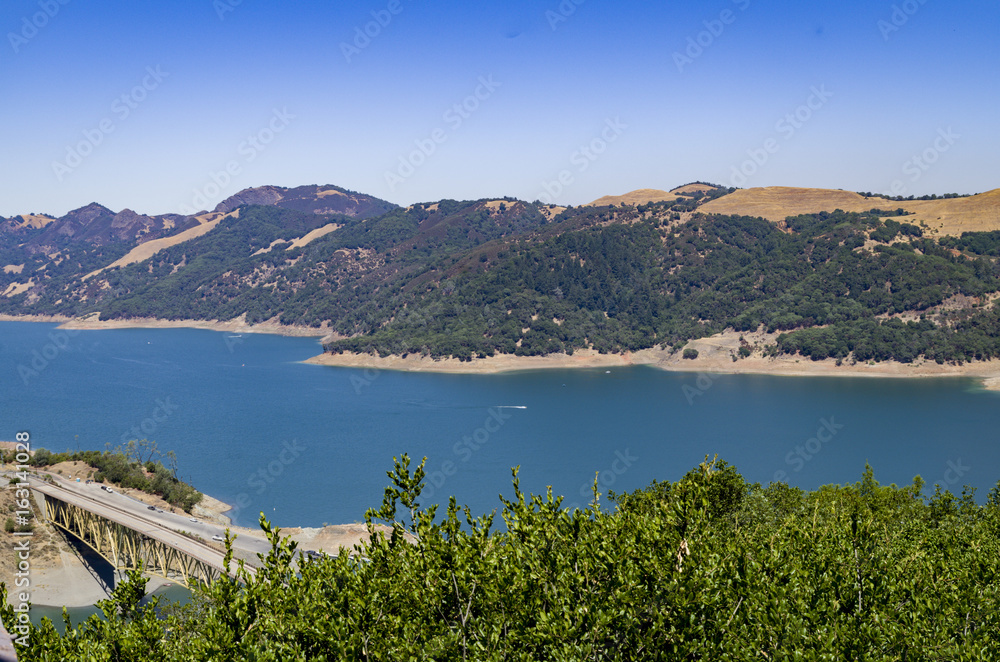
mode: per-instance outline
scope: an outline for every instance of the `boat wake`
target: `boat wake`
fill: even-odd
[[[477,410],[489,407],[484,405],[460,405],[440,404],[431,402],[416,400],[406,400],[401,403],[410,406],[432,409],[466,409]],[[527,406],[521,405],[499,405],[494,407],[497,409],[527,409]]]

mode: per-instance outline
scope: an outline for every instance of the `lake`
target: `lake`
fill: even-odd
[[[596,471],[602,492],[639,489],[654,480],[676,480],[707,456],[717,455],[735,465],[751,481],[783,480],[804,488],[859,480],[867,460],[882,483],[909,484],[916,474],[959,493],[965,483],[979,488],[979,501],[1000,477],[1000,394],[985,391],[973,380],[956,378],[888,379],[675,374],[645,367],[467,375],[379,372],[301,364],[322,349],[315,339],[181,329],[136,329],[66,332],[49,323],[0,322],[0,439],[12,440],[18,430],[30,430],[34,444],[57,451],[114,447],[132,438],[148,438],[178,455],[179,475],[209,495],[240,506],[233,514],[237,523],[253,526],[260,511],[281,526],[313,526],[360,521],[367,508],[380,506],[393,456],[427,457],[428,502],[445,502],[450,494],[479,514],[499,507],[498,494],[511,495],[510,469],[519,464],[522,489],[538,493],[550,486],[572,506],[587,503]]]

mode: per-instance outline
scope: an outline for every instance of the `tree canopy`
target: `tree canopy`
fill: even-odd
[[[284,540],[261,515],[261,525],[273,545],[253,577],[240,566],[237,579],[224,578],[200,588],[192,604],[158,619],[151,605],[139,606],[144,581],[136,572],[101,605],[102,613],[60,635],[50,623],[32,629],[20,654],[23,660],[510,660],[761,660],[890,660],[991,659],[1000,653],[1000,483],[981,507],[968,489],[958,497],[939,488],[926,497],[919,476],[910,487],[880,486],[869,466],[859,482],[806,492],[781,483],[750,484],[726,462],[705,462],[676,482],[656,482],[643,490],[611,496],[606,508],[594,487],[595,502],[582,511],[565,509],[559,496],[522,494],[514,469],[512,495],[500,500],[501,512],[477,517],[451,500],[443,515],[420,504],[423,464],[413,469],[405,455],[395,463],[382,506],[366,515],[374,541],[347,554],[307,561],[297,559],[295,543]],[[373,535],[380,520],[392,526],[390,535]],[[15,615],[8,605],[2,617],[9,626]]]

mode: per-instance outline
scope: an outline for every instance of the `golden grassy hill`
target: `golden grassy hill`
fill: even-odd
[[[604,196],[590,203],[589,206],[600,206],[613,205],[617,206],[623,203],[630,205],[638,205],[653,202],[674,201],[678,195],[666,191],[654,189],[639,189],[622,195],[614,196]]]
[[[695,183],[693,183],[678,187],[670,191],[670,194],[677,196],[690,196],[695,193],[700,192],[706,192],[714,190],[716,187],[710,185]]]
[[[920,201],[894,201],[879,197],[865,197],[849,191],[810,188],[766,187],[739,190],[705,204],[699,210],[707,213],[734,214],[763,217],[776,222],[794,215],[839,209],[852,212],[863,212],[875,208],[891,210],[901,208],[914,214],[901,220],[915,224],[924,223],[933,233],[943,235],[957,235],[965,231],[984,231],[1000,229],[1000,189],[968,197]]]
[[[45,227],[58,219],[45,214],[24,214],[10,219],[17,224],[19,229],[28,228],[37,229]]]
[[[942,235],[959,235],[964,232],[1000,230],[1000,188],[969,197],[920,201],[909,201],[895,204],[915,214],[904,219],[912,223],[925,223],[932,231]]]
[[[229,213],[215,212],[208,212],[195,217],[200,224],[177,234],[149,241],[139,245],[124,256],[109,265],[96,270],[84,276],[82,280],[86,280],[104,271],[118,267],[122,267],[149,259],[156,253],[164,249],[207,234],[226,218],[239,216],[239,208]]]
[[[600,206],[613,205],[617,206],[622,204],[635,205],[645,204],[651,202],[672,202],[679,197],[692,197],[694,193],[714,190],[716,187],[710,185],[695,183],[691,183],[673,189],[669,192],[657,189],[640,189],[618,196],[604,196],[584,206]]]

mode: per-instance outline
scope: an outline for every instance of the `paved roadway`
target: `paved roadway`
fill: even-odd
[[[30,483],[33,490],[43,494],[47,493],[74,505],[79,506],[108,519],[131,528],[222,570],[224,554],[223,543],[211,543],[194,540],[178,532],[184,531],[196,534],[209,542],[214,535],[225,536],[225,527],[197,520],[189,516],[148,509],[148,505],[117,492],[110,493],[101,489],[97,483],[76,483],[54,476],[55,485],[30,475]],[[235,556],[239,558],[254,558],[256,553],[267,553],[270,549],[269,543],[263,539],[239,534],[233,544]]]

